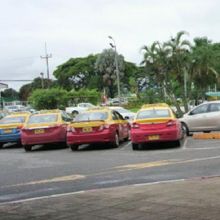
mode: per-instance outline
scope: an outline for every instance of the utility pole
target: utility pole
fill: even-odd
[[[49,60],[48,62],[49,58],[52,58],[52,54],[48,54],[47,51],[47,45],[45,41],[45,56],[41,56],[40,55],[41,59],[45,59],[46,61],[47,75],[47,79],[51,78],[49,76]]]

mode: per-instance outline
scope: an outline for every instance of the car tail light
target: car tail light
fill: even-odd
[[[67,130],[67,132],[76,132],[76,129],[73,127],[68,127]]]
[[[131,126],[131,128],[139,128],[139,124],[136,123],[132,123]]]
[[[110,127],[110,125],[106,124],[102,125],[101,125],[98,130],[101,131],[105,129],[109,129]]]
[[[176,121],[174,120],[170,120],[167,122],[167,126],[172,126],[176,125]]]

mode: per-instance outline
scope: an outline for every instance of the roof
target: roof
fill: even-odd
[[[50,110],[41,110],[37,113],[42,114],[46,114],[57,113],[61,113],[61,110],[57,109],[52,109]]]
[[[169,108],[169,105],[165,103],[155,103],[153,104],[145,104],[141,107],[142,109],[149,108],[162,107]]]

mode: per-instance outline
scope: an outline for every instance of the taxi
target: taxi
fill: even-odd
[[[21,130],[28,118],[28,116],[31,114],[28,112],[18,112],[14,113],[10,113],[12,114],[6,116],[0,120],[0,148],[3,147],[4,144],[10,142],[15,142],[19,144],[20,144],[21,136]]]
[[[181,123],[175,116],[172,110],[167,104],[163,103],[156,104],[149,104],[143,105],[141,109],[137,113],[135,118],[131,126],[131,135],[132,147],[134,151],[140,149],[140,144],[144,143],[153,142],[160,142],[173,141],[179,145],[179,141],[183,138],[183,133]]]
[[[67,143],[72,150],[74,151],[78,150],[79,145],[83,144],[102,143],[109,143],[113,147],[118,147],[121,141],[129,139],[129,134],[130,126],[127,120],[126,120],[116,111],[110,109],[106,107],[96,107],[78,114],[75,118],[73,122],[68,126],[67,133]]]
[[[52,143],[65,143],[66,141],[66,136],[67,126],[72,119],[68,114],[63,111],[59,110],[43,110],[39,112],[30,116],[27,121],[21,132],[21,141],[25,151],[31,151],[33,145]]]

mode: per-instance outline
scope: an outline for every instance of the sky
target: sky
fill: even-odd
[[[9,87],[18,90],[21,86],[28,82],[8,82],[3,80],[31,80],[36,77],[39,77],[41,72],[46,73],[46,67],[45,60],[39,57],[45,55],[45,41],[47,45],[48,54],[52,53],[52,58],[49,59],[50,75],[53,79],[52,75],[55,68],[68,60],[75,57],[84,57],[90,54],[101,53],[103,49],[110,48],[110,40],[107,36],[111,35],[115,40],[118,52],[124,56],[125,60],[139,64],[143,58],[141,47],[145,45],[149,45],[155,41],[167,41],[179,31],[184,30],[190,34],[186,38],[192,41],[196,37],[202,37],[206,36],[214,42],[220,42],[220,15],[219,11],[220,5],[220,1],[216,0],[185,0],[183,1],[161,0],[54,0],[0,0],[0,28],[1,32],[0,37],[0,82],[7,83]]]

